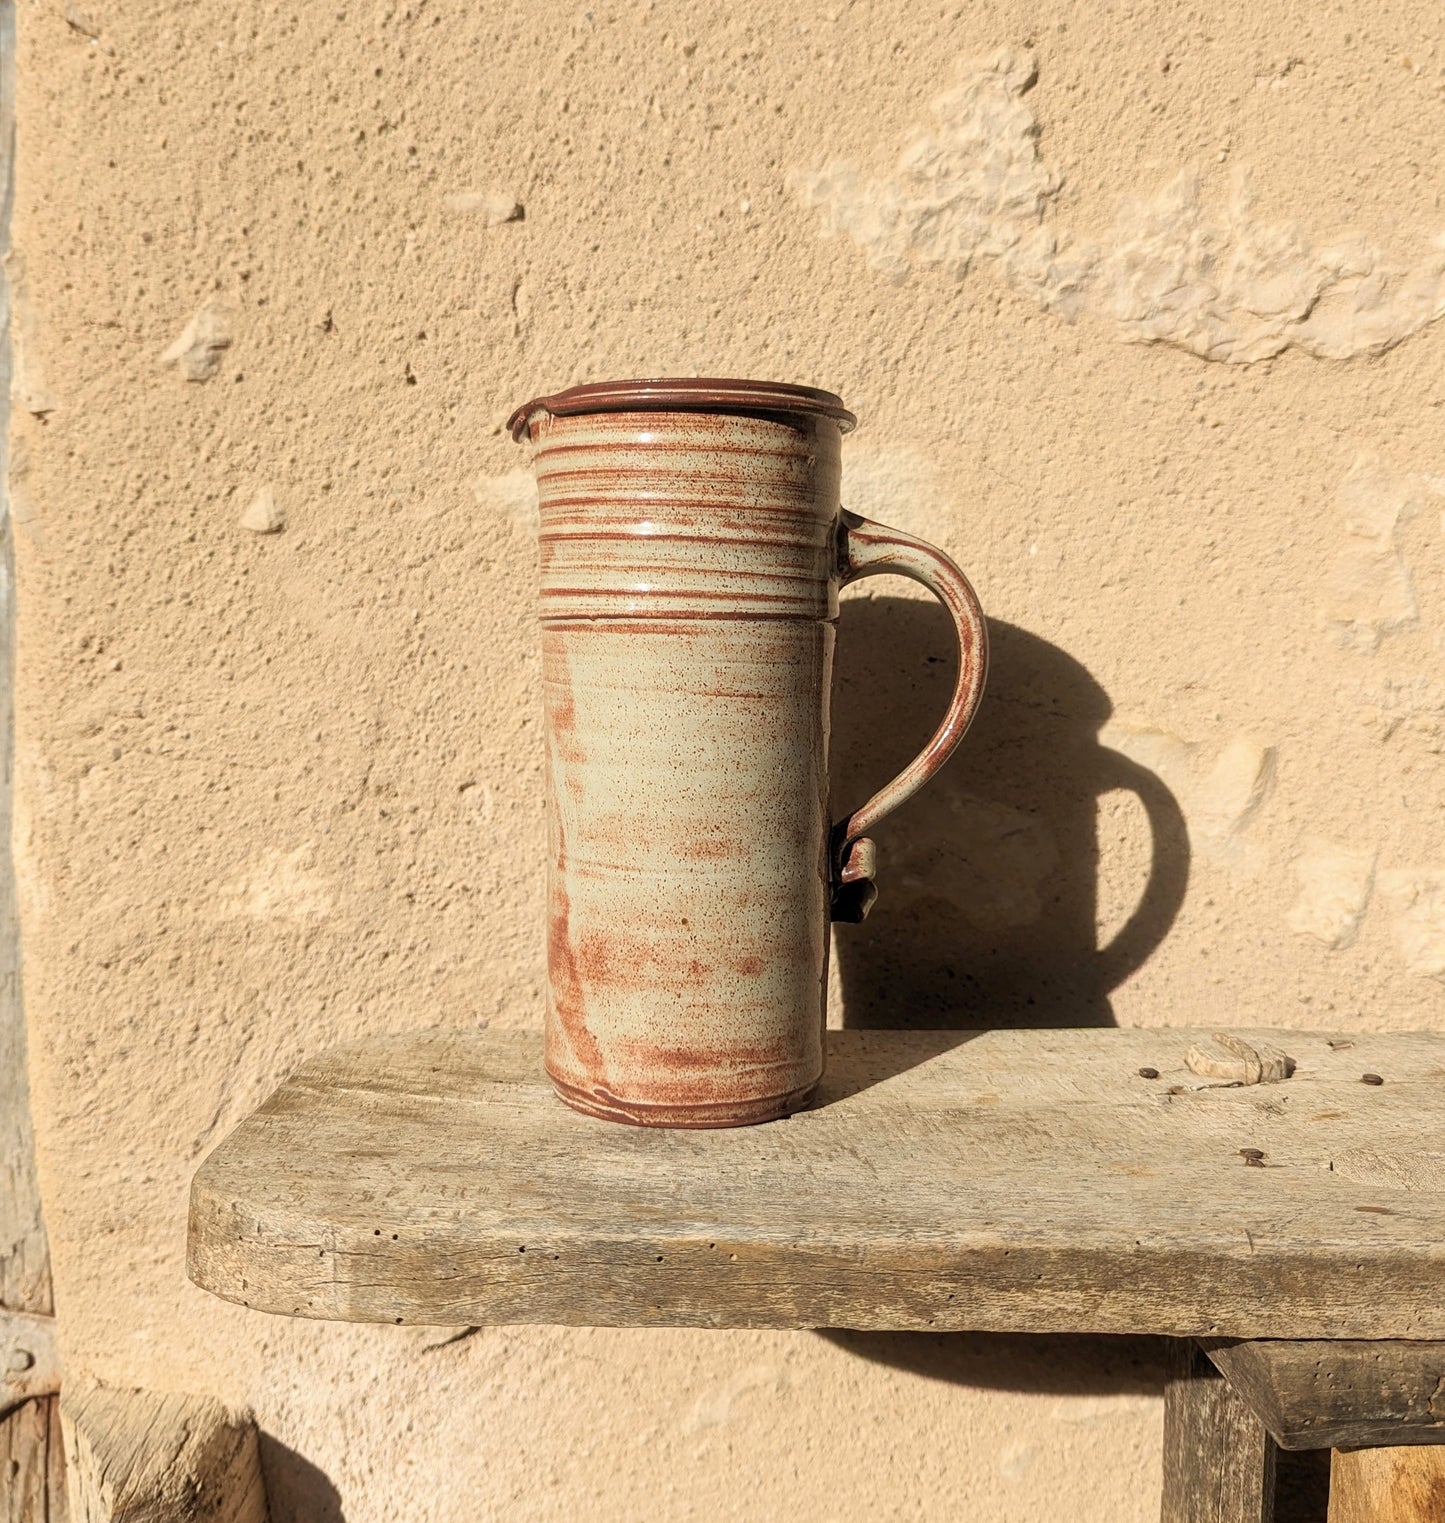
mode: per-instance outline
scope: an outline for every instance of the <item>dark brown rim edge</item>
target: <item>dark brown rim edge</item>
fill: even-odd
[[[818,389],[785,383],[721,378],[651,378],[577,385],[552,395],[537,397],[515,410],[507,422],[514,440],[521,441],[531,416],[542,410],[558,417],[621,411],[709,411],[821,416],[836,422],[845,434],[856,426],[856,417],[835,394]]]

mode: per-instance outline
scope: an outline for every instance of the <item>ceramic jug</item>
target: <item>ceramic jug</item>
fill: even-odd
[[[856,421],[837,396],[810,388],[746,380],[635,380],[582,386],[524,404],[510,419],[514,438],[530,437],[540,502],[542,660],[549,811],[547,1071],[560,1096],[575,1109],[614,1120],[665,1127],[734,1127],[784,1115],[804,1105],[822,1075],[829,920],[861,920],[873,898],[874,850],[865,833],[927,780],[960,742],[982,695],[987,633],[976,597],[957,565],[935,547],[840,508],[841,439]],[[958,679],[946,715],[923,751],[872,798],[831,826],[828,763],[830,689],[840,586],[885,571],[910,577],[932,591],[955,619],[959,646]]]

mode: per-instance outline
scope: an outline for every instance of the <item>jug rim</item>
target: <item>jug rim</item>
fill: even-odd
[[[835,421],[846,434],[856,426],[856,416],[832,392],[788,383],[728,378],[695,377],[691,378],[650,378],[582,384],[531,400],[512,412],[507,425],[514,440],[521,440],[533,415],[542,411],[559,417],[622,411],[694,411],[755,413],[823,417]]]

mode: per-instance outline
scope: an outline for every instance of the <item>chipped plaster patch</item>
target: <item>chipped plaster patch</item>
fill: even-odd
[[[1411,973],[1445,982],[1445,870],[1413,868],[1380,872],[1378,880],[1381,894],[1392,912],[1394,941],[1406,968]]]
[[[1275,750],[1241,736],[1229,740],[1206,769],[1202,769],[1192,792],[1191,808],[1195,823],[1192,827],[1205,840],[1212,843],[1233,843],[1258,814],[1273,787],[1275,772]]]
[[[10,397],[16,406],[36,417],[43,417],[59,408],[58,399],[47,383],[43,372],[41,354],[43,349],[37,316],[26,276],[24,256],[17,250],[11,249],[4,254],[4,268],[10,289]]]
[[[30,449],[25,438],[17,435],[9,440],[8,477],[8,504],[10,521],[35,544],[44,543],[40,514],[30,489],[31,468]]]
[[[1099,740],[1157,775],[1176,796],[1186,819],[1192,848],[1203,856],[1250,876],[1263,868],[1266,857],[1265,848],[1247,835],[1260,813],[1275,786],[1276,750],[1247,736],[1231,737],[1217,747],[1188,740],[1153,726],[1120,720],[1105,726]]]
[[[1407,739],[1432,755],[1445,754],[1445,685],[1426,675],[1400,676],[1391,674],[1365,693],[1370,700],[1359,712],[1359,720],[1380,743]]]
[[[1286,918],[1289,928],[1298,934],[1313,937],[1332,950],[1341,950],[1354,943],[1371,895],[1377,853],[1373,850],[1355,850],[1319,837],[1309,837],[1294,867],[1300,886],[1299,895]]]
[[[27,922],[40,924],[55,913],[55,897],[42,854],[37,856],[37,842],[42,839],[47,826],[65,806],[55,773],[41,748],[18,744],[14,753],[15,782],[12,809],[11,846],[17,898]]]
[[[273,534],[282,531],[285,526],[285,513],[276,500],[274,489],[269,485],[264,485],[259,490],[239,519],[240,526],[258,534]]]
[[[960,279],[978,258],[1004,259],[1042,220],[1046,203],[1059,189],[1060,179],[1042,165],[1037,152],[1038,123],[1021,98],[1037,75],[1032,57],[1025,53],[1005,49],[964,71],[958,87],[933,101],[934,128],[917,130],[902,152],[893,175],[861,184],[853,165],[840,161],[821,171],[796,177],[797,189],[807,204],[822,208],[828,235],[845,234],[863,247],[873,268],[901,281],[915,264],[940,265]]]
[[[1005,1446],[999,1458],[998,1469],[1000,1477],[1007,1482],[1015,1482],[1023,1479],[1034,1467],[1042,1449],[1038,1444],[1016,1439]]]
[[[1431,478],[1417,474],[1395,474],[1375,452],[1366,450],[1357,456],[1338,492],[1345,538],[1332,563],[1323,609],[1328,625],[1344,645],[1368,653],[1376,648],[1385,634],[1411,627],[1417,621],[1418,610],[1409,571],[1397,543],[1397,530],[1418,511],[1427,495],[1436,492]]]
[[[1197,178],[1186,171],[1152,197],[1124,201],[1112,232],[1088,245],[1067,245],[1059,257],[1027,276],[1041,304],[1069,318],[1081,314],[1113,321],[1126,341],[1168,343],[1208,360],[1246,364],[1269,358],[1292,346],[1319,358],[1341,360],[1364,354],[1380,354],[1445,314],[1445,251],[1433,253],[1411,268],[1391,268],[1370,240],[1360,237],[1318,246],[1296,224],[1262,222],[1253,211],[1247,175],[1237,175],[1230,202],[1215,214],[1202,206]]]
[[[100,25],[87,13],[73,3],[66,6],[64,14],[68,26],[91,42],[97,41],[101,35]]]
[[[178,366],[188,381],[203,382],[211,378],[219,369],[224,351],[232,345],[231,313],[224,305],[213,300],[206,302],[190,320],[179,336],[160,356],[160,364]]]
[[[327,879],[315,873],[315,844],[308,842],[288,853],[273,849],[257,863],[221,889],[218,895],[219,914],[226,919],[247,917],[261,920],[303,920],[327,916],[333,907],[334,897]]]
[[[1112,230],[1090,239],[1051,230],[1045,216],[1063,181],[1038,156],[1039,123],[1023,98],[1037,74],[1030,54],[1004,49],[965,68],[958,87],[933,101],[933,127],[917,129],[889,175],[864,182],[846,161],[793,177],[804,203],[822,209],[825,235],[846,234],[862,247],[873,267],[899,281],[917,266],[940,266],[960,279],[979,261],[993,260],[1009,282],[1067,320],[1085,315],[1111,323],[1125,341],[1170,344],[1208,360],[1245,364],[1268,358],[1292,346],[1324,359],[1381,353],[1445,314],[1445,240],[1413,266],[1396,267],[1364,236],[1318,245],[1294,223],[1262,221],[1253,211],[1246,176],[1238,177],[1230,202],[1217,213],[1203,207],[1196,176],[1183,172],[1155,194],[1123,201]]]
[[[523,221],[525,213],[522,204],[510,194],[487,191],[471,190],[449,194],[445,198],[445,203],[449,210],[465,215],[479,215],[487,227],[496,227],[509,223]]]
[[[957,505],[949,502],[939,482],[939,473],[929,457],[913,446],[849,446],[844,484],[844,502],[848,510],[947,548],[958,531]],[[887,595],[899,595],[900,588],[891,578]]]
[[[785,1394],[789,1387],[788,1377],[783,1369],[773,1365],[757,1364],[744,1369],[730,1379],[701,1397],[695,1404],[685,1424],[685,1431],[699,1431],[726,1425],[733,1421],[740,1403],[754,1393],[760,1392],[776,1397]]]
[[[478,506],[491,511],[507,522],[529,534],[535,534],[539,527],[539,504],[537,487],[532,472],[520,466],[498,477],[478,477],[472,486]]]
[[[1048,1413],[1050,1420],[1071,1424],[1113,1423],[1122,1418],[1134,1418],[1152,1422],[1157,1418],[1158,1406],[1156,1397],[1126,1393],[1097,1396],[1074,1396],[1053,1402]]]

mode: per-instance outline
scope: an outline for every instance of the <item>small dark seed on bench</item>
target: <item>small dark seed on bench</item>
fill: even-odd
[[[1146,1066],[1138,1069],[1138,1075],[1143,1078],[1148,1079],[1156,1079],[1160,1076],[1159,1071],[1155,1068]]]
[[[1372,1073],[1366,1073],[1361,1076],[1361,1082],[1367,1084],[1376,1086],[1383,1085],[1385,1081],[1382,1076]]]

